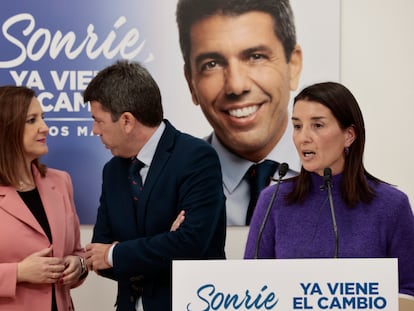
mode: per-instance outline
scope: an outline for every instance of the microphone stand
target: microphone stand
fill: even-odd
[[[275,199],[279,190],[279,187],[281,180],[286,174],[290,166],[286,163],[281,163],[279,169],[277,183],[276,185],[269,204],[266,211],[263,221],[259,230],[258,238],[256,244],[254,256],[254,259],[258,259],[258,253],[261,239],[264,229],[265,226],[267,222]]]
[[[334,258],[338,258],[338,250],[339,246],[338,237],[338,232],[334,208],[332,195],[331,184],[332,172],[330,168],[325,168],[324,171],[324,182],[328,192],[328,196],[331,213],[332,220],[335,239],[335,249]]]

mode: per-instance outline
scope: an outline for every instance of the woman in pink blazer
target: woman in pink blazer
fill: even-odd
[[[45,167],[38,158],[48,152],[46,140],[49,130],[43,119],[43,112],[33,90],[26,87],[4,86],[0,88],[0,294],[0,310],[12,311],[17,310],[43,311],[48,310],[61,311],[74,310],[69,289],[80,285],[84,280],[88,271],[83,257],[84,253],[80,243],[80,230],[78,217],[74,205],[71,177],[65,172]]]

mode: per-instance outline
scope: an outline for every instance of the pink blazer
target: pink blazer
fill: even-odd
[[[16,283],[17,271],[17,263],[32,253],[48,247],[49,241],[46,235],[37,221],[14,188],[10,187],[0,186],[0,311],[18,311],[41,311],[50,310],[52,289],[50,285],[45,285],[25,283]],[[49,168],[45,178],[41,178],[37,169],[33,167],[35,180],[50,226],[53,242],[53,252],[55,257],[62,257],[68,255],[78,255],[83,256],[84,253],[80,243],[80,226],[73,199],[73,188],[70,176],[65,172]],[[69,287],[56,284],[56,298],[59,311],[74,310]],[[75,287],[82,284],[81,280]]]

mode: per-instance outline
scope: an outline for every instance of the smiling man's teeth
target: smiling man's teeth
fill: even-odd
[[[251,115],[257,111],[259,106],[255,105],[256,106],[251,106],[243,108],[237,109],[229,110],[229,114],[234,117],[240,118],[247,117]]]

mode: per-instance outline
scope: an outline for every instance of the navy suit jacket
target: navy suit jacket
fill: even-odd
[[[114,157],[104,165],[102,191],[92,241],[102,243],[121,242],[115,246],[113,254],[113,268],[99,271],[101,275],[118,281],[117,311],[134,310],[136,296],[142,296],[144,311],[158,311],[171,310],[171,276],[172,260],[197,259],[226,259],[224,250],[226,230],[225,199],[222,187],[222,177],[220,164],[216,151],[206,142],[177,130],[165,119],[166,127],[159,142],[140,196],[138,209],[134,207],[127,177],[130,159]],[[185,210],[185,221],[176,232],[170,232],[171,225],[181,210]]]

